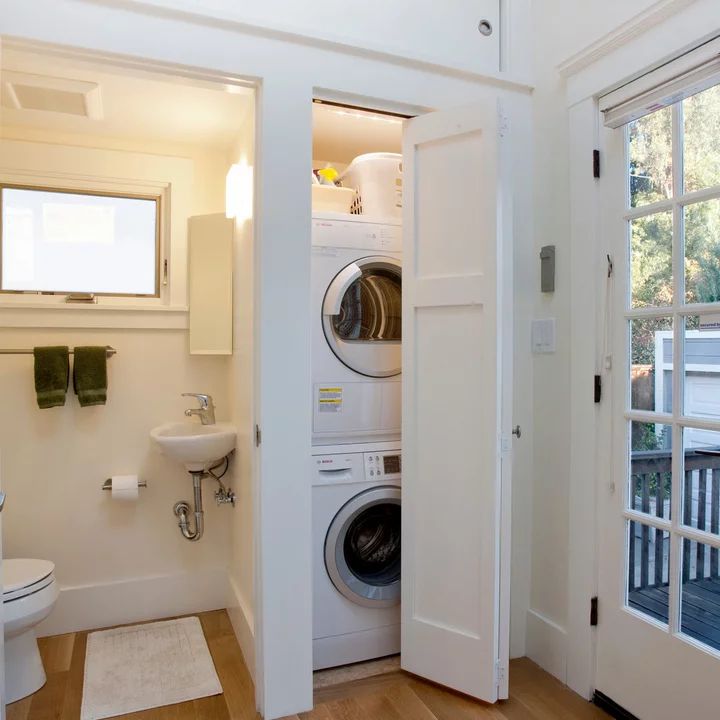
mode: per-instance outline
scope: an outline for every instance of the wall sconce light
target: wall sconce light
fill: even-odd
[[[226,218],[234,218],[241,223],[252,218],[253,212],[253,168],[244,161],[231,165],[226,176]]]

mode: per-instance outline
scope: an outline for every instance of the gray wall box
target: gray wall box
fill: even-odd
[[[541,266],[541,292],[554,292],[555,288],[555,245],[548,245],[541,248],[540,254]]]

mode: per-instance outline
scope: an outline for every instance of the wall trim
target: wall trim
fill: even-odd
[[[234,579],[230,576],[228,580],[228,592],[227,609],[233,628],[244,658],[246,666],[254,683],[256,672],[255,649],[254,616],[251,610],[243,599],[240,591]]]
[[[144,329],[183,331],[188,329],[188,309],[184,307],[173,308],[165,307],[143,307],[100,305],[83,306],[60,303],[18,302],[0,301],[0,327],[9,328],[23,328],[68,329],[75,328],[118,329]]]
[[[635,38],[643,34],[652,27],[661,23],[691,5],[696,0],[659,0],[648,8],[634,16],[617,28],[568,58],[557,67],[561,76],[566,78],[575,74],[596,62],[600,59],[611,54],[618,48],[629,43]]]
[[[565,684],[567,673],[567,633],[565,629],[549,618],[530,608],[527,614],[527,656],[545,670]]]
[[[229,591],[228,575],[226,567],[217,567],[163,576],[133,578],[109,583],[78,586],[61,586],[58,601],[51,615],[38,626],[38,636],[42,637],[190,614],[226,608]]]

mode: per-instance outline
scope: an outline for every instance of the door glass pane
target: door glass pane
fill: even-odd
[[[630,367],[631,409],[661,412],[672,412],[672,361],[673,355],[672,318],[667,317],[659,318],[639,318],[630,321],[631,362]]]
[[[681,630],[685,634],[715,649],[720,651],[720,592],[719,551],[711,546],[684,538],[682,542]]]
[[[684,341],[684,405],[683,414],[690,417],[696,417],[720,421],[720,313],[716,315],[692,316],[685,318]],[[695,439],[703,436],[694,431],[686,442],[693,448]]]
[[[720,184],[720,84],[683,101],[684,133],[684,176],[685,192],[690,192]]]
[[[661,212],[633,220],[631,224],[631,304],[632,308],[670,306],[673,300],[672,247],[673,224],[671,212]]]
[[[630,123],[628,128],[629,136],[629,157],[630,201],[631,207],[637,207],[672,197],[672,107],[667,107]]]
[[[654,423],[631,422],[631,446],[629,508],[658,517],[666,519],[670,518],[672,450],[671,452],[672,429],[669,425]]]
[[[720,198],[685,206],[684,211],[686,303],[703,303],[720,302]]]
[[[698,428],[687,427],[683,429],[684,447],[683,508],[682,515],[683,523],[687,526],[720,535],[720,432],[710,431]]]
[[[641,613],[667,624],[669,615],[668,610],[669,600],[668,589],[669,567],[669,533],[635,521],[628,521],[629,533],[627,565],[628,576],[627,605]]]
[[[378,268],[363,270],[362,276],[351,285],[343,297],[339,314],[333,318],[333,324],[336,335],[341,339],[347,341],[401,341],[401,279],[399,275],[387,270]]]

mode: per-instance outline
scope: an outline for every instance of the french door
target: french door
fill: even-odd
[[[507,141],[503,139],[498,106],[492,102],[449,112],[430,113],[406,122],[403,145],[403,226],[402,365],[403,369],[402,666],[407,670],[489,702],[508,696],[509,576],[510,423],[512,368],[512,251],[510,183],[508,177]]]
[[[598,561],[599,603],[596,688],[636,716],[648,720],[668,720],[680,717],[717,717],[720,712],[720,397],[720,107],[720,85],[648,114],[621,128],[603,130],[605,165],[602,182],[602,238],[613,248],[614,269],[608,292],[607,332],[612,360],[612,442],[598,494]]]

